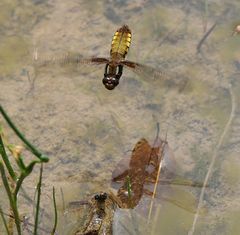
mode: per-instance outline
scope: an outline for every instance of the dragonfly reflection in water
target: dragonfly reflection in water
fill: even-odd
[[[44,65],[60,63],[58,64],[88,64],[93,65],[106,64],[104,73],[104,77],[102,81],[105,87],[109,90],[113,90],[119,83],[123,71],[123,67],[125,66],[133,71],[137,73],[142,73],[147,72],[148,76],[152,76],[154,78],[159,77],[163,77],[164,75],[163,71],[156,70],[148,66],[133,62],[125,59],[129,49],[131,43],[132,35],[131,31],[127,25],[124,25],[116,31],[112,39],[110,54],[110,58],[98,57],[94,57],[89,59],[85,59],[78,55],[72,55],[68,54],[61,58],[51,58],[43,60],[39,59],[36,52],[34,56],[34,61],[37,65],[38,61],[40,65],[44,66]]]

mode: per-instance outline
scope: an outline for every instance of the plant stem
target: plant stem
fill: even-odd
[[[6,191],[8,196],[11,208],[12,208],[15,220],[16,228],[17,226],[18,235],[21,235],[21,228],[20,221],[21,223],[19,216],[17,206],[17,201],[13,198],[11,190],[9,186],[8,180],[5,173],[4,167],[2,161],[0,161],[0,168],[2,180]]]
[[[2,138],[1,133],[0,134],[0,153],[2,156],[2,158],[7,169],[10,175],[15,182],[17,178],[15,173],[12,167],[6,152],[5,149]]]
[[[10,234],[7,224],[6,220],[2,211],[2,209],[0,206],[0,214],[2,218],[4,224],[5,230],[6,230],[8,235],[10,235]]]
[[[21,174],[17,182],[16,187],[14,191],[13,197],[14,195],[14,200],[17,200],[17,195],[19,190],[21,186],[23,181],[27,175],[23,174]]]
[[[3,116],[4,117],[6,121],[16,134],[26,145],[34,155],[40,159],[40,160],[44,162],[48,162],[49,159],[40,152],[35,146],[31,144],[17,128],[13,122],[11,120],[5,111],[0,104],[0,111]]]
[[[52,230],[51,235],[54,235],[56,230],[57,224],[57,219],[58,221],[57,214],[56,202],[55,193],[55,189],[53,186],[53,197],[54,209],[54,213],[55,217],[53,218],[55,218],[54,222],[54,226]]]
[[[33,161],[23,170],[21,170],[21,174],[19,178],[18,179],[15,190],[14,191],[14,196],[15,200],[16,200],[18,192],[21,186],[24,179],[32,172],[33,168],[36,163],[42,163],[39,161]]]
[[[129,176],[126,177],[127,182],[127,186],[128,196],[128,200],[130,201],[132,197],[132,193],[131,180]]]
[[[165,141],[161,146],[161,151],[159,157],[159,163],[157,175],[156,180],[154,186],[154,190],[152,195],[152,199],[150,205],[150,207],[148,215],[148,223],[150,223],[151,216],[153,207],[154,200],[156,193],[158,184],[161,171],[163,162],[164,152],[164,151],[166,140]]]
[[[37,235],[38,224],[39,210],[40,204],[41,190],[42,176],[43,168],[43,164],[41,163],[40,171],[39,180],[37,187],[38,191],[37,198],[36,210],[35,219],[34,231],[34,235]]]

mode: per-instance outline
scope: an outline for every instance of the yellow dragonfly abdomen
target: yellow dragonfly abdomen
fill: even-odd
[[[131,31],[127,25],[124,25],[116,31],[113,37],[112,42],[111,49],[110,53],[111,57],[118,55],[118,57],[126,58],[125,57],[129,49],[131,42]]]

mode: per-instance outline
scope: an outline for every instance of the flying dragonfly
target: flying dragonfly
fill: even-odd
[[[78,55],[72,55],[68,54],[61,58],[50,58],[39,63],[42,65],[53,64],[57,63],[64,64],[105,64],[104,77],[102,81],[105,87],[109,90],[113,90],[118,84],[123,72],[123,67],[125,66],[133,71],[137,73],[141,73],[146,72],[154,78],[159,77],[163,77],[164,73],[162,71],[156,70],[148,66],[127,60],[125,58],[128,52],[132,39],[132,35],[131,31],[127,25],[124,25],[118,29],[113,36],[111,45],[110,56],[109,58],[99,57],[94,57],[89,59],[85,59]],[[38,56],[36,52],[34,56],[34,61],[38,63]]]

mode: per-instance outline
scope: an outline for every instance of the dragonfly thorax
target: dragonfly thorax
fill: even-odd
[[[113,90],[119,83],[120,78],[122,74],[123,66],[121,65],[113,66],[109,64],[107,64],[105,68],[105,70],[104,77],[102,81],[105,87],[109,90]]]

